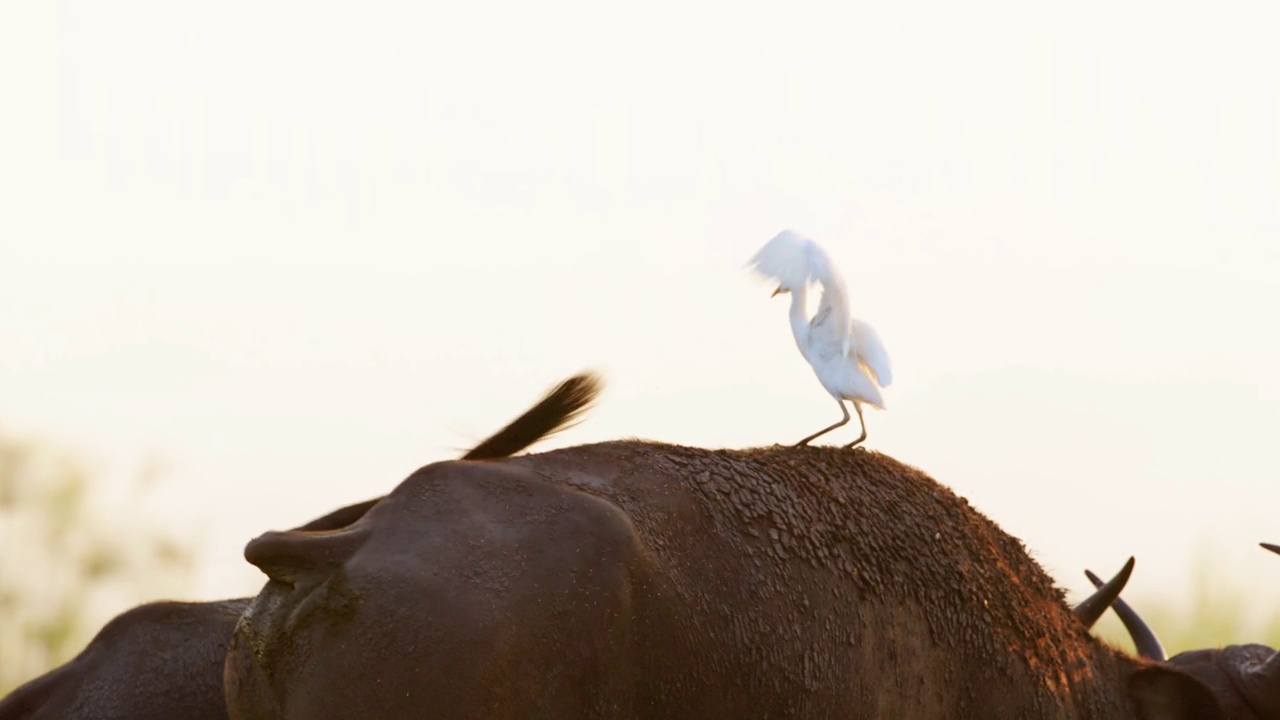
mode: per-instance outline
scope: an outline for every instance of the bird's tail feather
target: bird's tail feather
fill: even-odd
[[[892,381],[892,369],[888,355],[877,333],[871,325],[858,319],[852,319],[850,329],[850,336],[852,340],[852,350],[857,353],[859,363],[870,371],[879,387],[888,387]]]

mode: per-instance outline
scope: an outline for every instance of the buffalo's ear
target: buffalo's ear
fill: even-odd
[[[1138,669],[1128,678],[1128,691],[1139,711],[1139,717],[1143,720],[1227,720],[1225,712],[1209,688],[1198,680],[1185,673],[1162,666],[1155,665]]]
[[[1235,682],[1251,707],[1262,718],[1280,718],[1280,653],[1266,646],[1254,644],[1240,646],[1230,646],[1222,651],[1223,660],[1229,674]]]
[[[244,556],[247,561],[258,567],[273,580],[294,586],[300,583],[305,586],[315,585],[330,576],[364,545],[372,533],[372,525],[358,522],[341,529],[328,531],[308,531],[298,530],[266,532],[245,545]],[[349,510],[345,507],[336,514]]]

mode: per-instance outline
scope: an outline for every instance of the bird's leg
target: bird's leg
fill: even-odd
[[[853,401],[854,406],[858,416],[862,430],[860,437],[854,441],[845,446],[844,449],[852,448],[865,440],[867,436],[864,419],[859,402]]]
[[[843,414],[843,419],[840,421],[820,431],[801,440],[795,447],[801,447],[805,446],[814,439],[824,434],[842,426],[850,421],[851,416],[847,408],[844,404],[843,399],[837,399]]]

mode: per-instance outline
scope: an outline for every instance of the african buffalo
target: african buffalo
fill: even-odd
[[[0,701],[0,720],[223,720],[227,717],[222,684],[224,656],[237,620],[251,599],[244,598],[215,602],[154,602],[134,608],[112,619],[75,659],[21,686]],[[559,384],[521,416],[467,453],[464,459],[479,460],[508,457],[573,423],[600,394],[599,379],[584,373]],[[353,523],[379,501],[380,497],[337,510],[295,529],[301,531],[335,530]]]
[[[1224,648],[1184,651],[1167,660],[1167,665],[1195,678],[1211,689],[1228,718],[1244,720],[1280,720],[1280,652],[1261,644],[1228,645]],[[1165,662],[1164,650],[1154,633],[1132,608],[1117,596],[1112,606],[1130,634],[1140,657],[1159,662]],[[1095,586],[1102,587],[1101,581],[1086,569],[1086,574]],[[1264,548],[1280,553],[1280,547],[1263,543]]]
[[[154,602],[134,608],[110,620],[79,655],[67,663],[19,687],[0,703],[0,720],[89,718],[189,718],[193,720],[226,720],[220,677],[213,670],[222,664],[230,634],[249,600],[243,598],[219,602]]]
[[[1017,541],[924,473],[876,453],[820,448],[719,451],[628,441],[575,447],[497,462],[441,462],[417,470],[359,520],[342,530],[268,532],[247,545],[245,556],[270,578],[242,616],[226,659],[225,688],[233,720],[464,718],[1227,718],[1211,687],[1187,672],[1130,657],[1094,639],[1066,605],[1063,594]]]

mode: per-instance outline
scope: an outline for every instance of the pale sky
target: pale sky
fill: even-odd
[[[0,20],[0,425],[68,443],[117,476],[158,456],[167,472],[148,509],[202,546],[197,598],[252,594],[264,579],[240,555],[247,540],[389,490],[418,465],[450,457],[511,419],[551,384],[584,367],[605,370],[610,386],[587,422],[542,447],[628,437],[729,448],[795,441],[840,417],[792,341],[783,301],[743,266],[774,233],[791,226],[824,244],[848,280],[854,312],[877,327],[896,365],[885,412],[868,412],[869,446],[928,471],[1023,541],[1061,584],[1081,594],[1084,566],[1106,575],[1136,554],[1132,596],[1185,594],[1196,553],[1205,551],[1267,610],[1280,604],[1280,560],[1255,545],[1279,540],[1280,339],[1273,316],[1280,303],[1280,55],[1267,4],[1030,6],[1024,3],[784,3],[765,11],[734,3],[363,3],[7,0]]]

